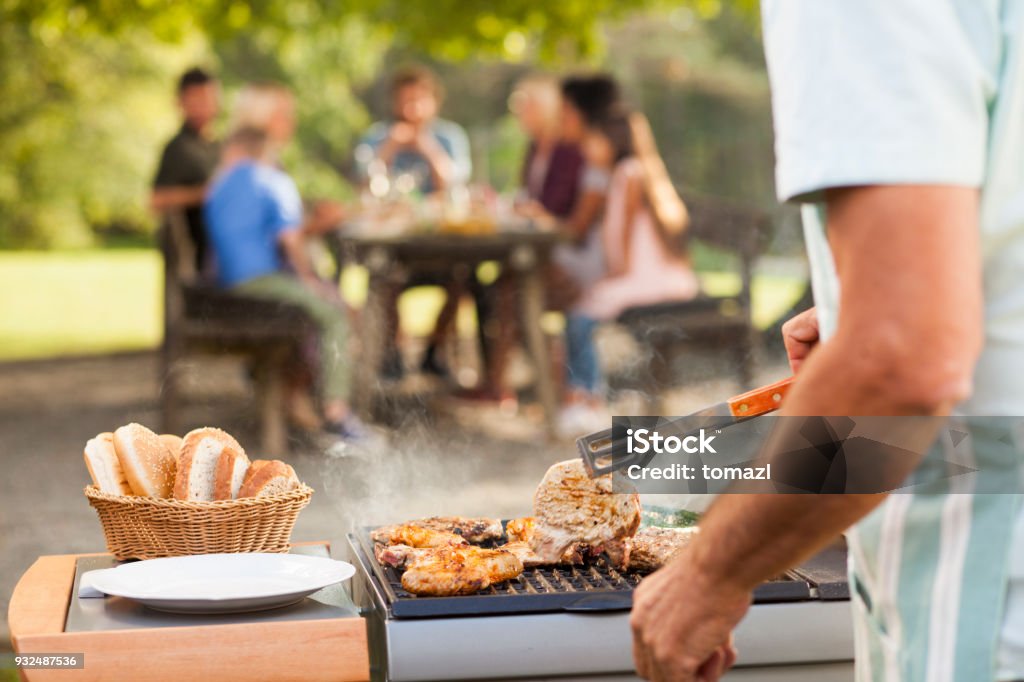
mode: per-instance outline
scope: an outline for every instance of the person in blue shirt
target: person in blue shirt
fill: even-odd
[[[415,190],[424,195],[444,191],[450,187],[467,183],[471,177],[472,165],[468,138],[461,125],[438,117],[442,96],[442,88],[433,72],[421,66],[414,65],[398,70],[391,81],[392,119],[374,123],[360,141],[355,155],[362,180],[368,180],[372,164],[376,160],[383,163],[392,179],[405,174],[411,176],[415,183]]]
[[[301,307],[316,323],[320,332],[320,365],[323,376],[323,415],[326,429],[346,440],[360,440],[367,436],[367,431],[349,407],[348,327],[344,305],[335,287],[317,277],[311,265],[305,246],[306,239],[334,226],[340,217],[337,209],[326,204],[304,217],[301,198],[293,180],[271,161],[267,131],[246,126],[233,132],[228,139],[221,168],[207,196],[204,207],[209,236],[215,257],[218,285],[249,296],[284,302]],[[277,116],[291,116],[290,94],[282,89],[278,95],[283,103]]]
[[[374,173],[385,170],[390,182],[422,195],[436,194],[470,181],[472,166],[468,137],[461,126],[438,116],[443,96],[442,86],[432,71],[420,65],[411,65],[396,71],[391,80],[392,119],[373,124],[355,149],[356,169],[361,181],[368,183],[373,192]],[[447,372],[438,359],[438,350],[453,326],[459,300],[465,283],[455,281],[450,273],[426,272],[413,272],[404,288],[433,285],[445,287],[447,300],[438,315],[422,364],[422,370],[443,376]],[[391,378],[399,378],[403,371],[400,356],[393,344],[385,353],[383,374]],[[395,290],[388,308],[389,339],[394,339],[398,328],[397,298],[401,291]]]

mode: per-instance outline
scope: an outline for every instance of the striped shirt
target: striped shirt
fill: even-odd
[[[981,189],[979,222],[984,274],[985,346],[975,370],[974,396],[957,409],[963,416],[1024,415],[1024,59],[1024,0],[763,0],[762,7],[776,130],[777,188],[781,200],[803,202],[804,227],[823,339],[834,331],[838,317],[839,285],[825,233],[821,191],[831,187],[886,184],[947,184]],[[912,494],[895,494],[849,532],[858,680],[943,682],[1024,679],[1024,519],[1020,494],[981,494],[984,471],[1023,472],[1024,436],[1005,420],[964,425],[969,437],[959,444],[944,435],[921,466],[934,466],[947,448],[967,448],[982,475],[948,479]]]

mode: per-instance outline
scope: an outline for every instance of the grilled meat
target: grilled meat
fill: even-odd
[[[470,544],[464,537],[455,533],[425,528],[414,523],[408,523],[399,525],[385,526],[374,530],[371,534],[371,538],[375,543],[383,545],[405,545],[418,548],[437,548],[449,546],[464,546]]]
[[[595,549],[596,553],[604,552],[607,556],[610,564],[616,568],[625,570],[629,565],[634,538],[628,537],[622,537],[607,541],[602,545]]]
[[[631,548],[628,560],[628,567],[632,570],[648,572],[657,570],[666,564],[691,542],[698,531],[698,527],[677,528],[645,527],[639,530],[631,541]]]
[[[375,554],[379,563],[401,569],[404,569],[414,558],[436,550],[428,548],[415,548],[404,544],[388,545],[377,544],[375,547]]]
[[[557,562],[547,560],[535,552],[531,544],[536,528],[536,523],[534,517],[524,517],[511,520],[506,524],[506,534],[509,542],[499,548],[515,553],[520,558],[526,567],[549,565],[556,563],[565,565],[582,563],[589,558],[599,556],[603,551],[601,547],[594,547],[581,543],[574,543],[567,548]]]
[[[444,596],[472,594],[494,584],[517,577],[523,570],[523,564],[516,555],[501,549],[485,549],[471,546],[449,547],[401,551],[401,559],[406,568],[401,579],[402,587],[410,593],[428,596]]]
[[[535,529],[530,545],[541,558],[554,563],[575,543],[583,543],[595,547],[629,538],[636,533],[641,519],[638,493],[613,493],[611,475],[590,479],[580,458],[558,463],[549,468],[537,489],[534,498]],[[619,559],[624,559],[627,552],[623,551]]]
[[[534,517],[523,517],[508,521],[506,525],[506,534],[509,543],[518,542],[529,542],[535,529],[536,523]]]
[[[385,544],[408,544],[416,547],[454,545],[466,544],[461,542],[453,542],[451,538],[442,539],[438,536],[419,534],[414,529],[459,536],[467,542],[476,544],[499,539],[502,535],[502,526],[500,520],[487,518],[475,518],[456,516],[441,517],[436,516],[379,528],[370,535],[375,542]],[[421,542],[433,542],[441,544],[414,544],[405,540],[419,538]]]
[[[408,522],[409,525],[413,525],[430,530],[453,533],[461,536],[473,544],[479,544],[489,541],[500,539],[503,534],[501,520],[482,517],[478,518],[455,516],[437,516]]]

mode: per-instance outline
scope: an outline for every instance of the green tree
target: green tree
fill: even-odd
[[[195,0],[186,3],[173,0],[8,0],[0,4],[0,248],[81,246],[94,243],[97,228],[117,227],[145,231],[151,224],[143,204],[160,145],[176,128],[171,89],[174,78],[187,64],[206,63],[222,74],[228,92],[249,78],[285,81],[300,93],[300,133],[289,159],[305,192],[340,194],[345,188],[336,170],[346,157],[353,135],[368,122],[368,113],[354,92],[372,78],[386,52],[396,45],[451,62],[476,56],[513,62],[536,58],[565,64],[601,55],[603,25],[642,8],[680,6],[658,0],[416,0]],[[690,0],[687,4],[702,18],[723,14],[719,0]],[[750,19],[756,12],[756,0],[736,0],[739,15]]]

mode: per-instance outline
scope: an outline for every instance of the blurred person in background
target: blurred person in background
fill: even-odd
[[[691,267],[682,238],[688,222],[687,210],[674,188],[657,148],[647,118],[638,112],[631,112],[620,103],[614,106],[600,127],[600,136],[590,142],[601,149],[600,154],[611,158],[612,164],[605,209],[598,233],[605,266],[604,274],[584,290],[568,311],[566,321],[568,380],[577,397],[563,412],[560,427],[569,435],[576,435],[608,423],[604,407],[603,384],[594,334],[598,323],[613,320],[629,307],[692,299],[698,294],[698,281]]]
[[[252,128],[263,132],[266,137],[267,159],[276,164],[282,150],[293,138],[296,128],[295,102],[292,93],[285,87],[275,83],[255,83],[246,85],[237,95],[230,119],[230,130],[236,131],[246,128]]]
[[[215,258],[219,286],[248,296],[286,303],[302,308],[319,327],[319,366],[322,373],[322,413],[325,430],[350,443],[367,439],[368,431],[351,410],[348,402],[350,367],[347,312],[335,285],[319,278],[310,261],[306,241],[334,227],[342,216],[334,204],[322,204],[306,216],[295,182],[278,167],[277,155],[295,130],[292,93],[280,85],[247,86],[239,96],[238,106],[254,108],[234,115],[235,122],[259,122],[263,126],[244,125],[231,133],[219,171],[212,184],[205,203],[205,213]]]
[[[468,136],[461,125],[438,117],[443,98],[443,89],[436,75],[425,66],[412,65],[398,70],[391,78],[392,119],[373,124],[356,147],[355,158],[358,174],[374,193],[376,175],[382,172],[387,184],[410,194],[429,195],[444,192],[454,187],[464,187],[470,180],[472,166]],[[421,363],[421,370],[440,376],[447,376],[447,369],[440,359],[440,348],[453,329],[459,301],[465,283],[454,280],[451,273],[413,272],[403,288],[422,286],[440,286],[445,288],[445,302],[437,318]],[[387,378],[399,379],[405,371],[395,342],[399,328],[397,300],[402,290],[397,289],[391,294],[387,322],[391,347],[385,350],[382,371]]]
[[[607,270],[600,231],[600,222],[604,213],[614,160],[612,149],[602,128],[621,99],[619,85],[609,74],[597,74],[586,76],[569,76],[562,81],[559,114],[559,137],[563,144],[576,146],[582,157],[574,201],[570,213],[559,219],[538,202],[535,206],[535,216],[540,222],[553,222],[566,238],[565,242],[556,246],[552,253],[552,264],[547,277],[549,308],[567,312],[583,292],[589,289],[605,275]],[[597,422],[603,402],[595,375],[599,377],[599,368],[587,364],[586,355],[570,355],[571,340],[567,329],[567,357],[563,408],[558,420],[558,431],[574,436]]]
[[[518,213],[552,224],[570,219],[576,206],[580,191],[584,162],[583,156],[576,142],[563,139],[560,123],[561,119],[562,97],[558,79],[552,76],[537,74],[527,76],[517,82],[507,102],[528,142],[520,173],[521,187],[515,208]],[[515,281],[506,272],[479,299],[478,313],[483,329],[483,344],[486,373],[484,387],[465,393],[464,397],[498,401],[504,404],[515,399],[503,382],[510,352],[517,335],[516,300]]]
[[[529,141],[521,171],[521,185],[527,201],[518,208],[528,214],[546,214],[560,220],[569,219],[576,205],[584,160],[577,143],[563,138],[560,123],[562,100],[558,82],[555,78],[543,75],[531,75],[519,81],[509,98],[509,107]]]
[[[468,137],[461,125],[438,117],[443,98],[443,89],[436,75],[425,66],[412,65],[398,70],[392,77],[390,94],[393,119],[374,123],[360,141],[356,154],[358,169],[364,180],[368,180],[375,160],[381,162],[393,179],[404,174],[412,175],[417,192],[425,195],[444,191],[454,185],[464,185],[470,180],[472,167]]]
[[[613,163],[612,153],[602,128],[621,98],[619,86],[611,75],[599,74],[590,76],[572,76],[563,80],[559,127],[560,136],[564,144],[575,145],[582,154],[583,162],[577,187],[577,196],[571,211],[566,217],[559,219],[547,212],[570,243],[558,245],[553,253],[554,270],[549,293],[551,306],[564,311],[585,290],[603,276],[605,269],[599,225],[604,211]]]
[[[183,119],[180,130],[164,147],[154,180],[150,203],[152,209],[159,212],[183,211],[194,250],[196,270],[201,273],[208,273],[207,242],[202,209],[203,200],[207,185],[217,165],[220,153],[219,145],[214,136],[213,125],[220,111],[220,89],[215,77],[200,68],[191,68],[180,77],[177,87],[177,100]]]

